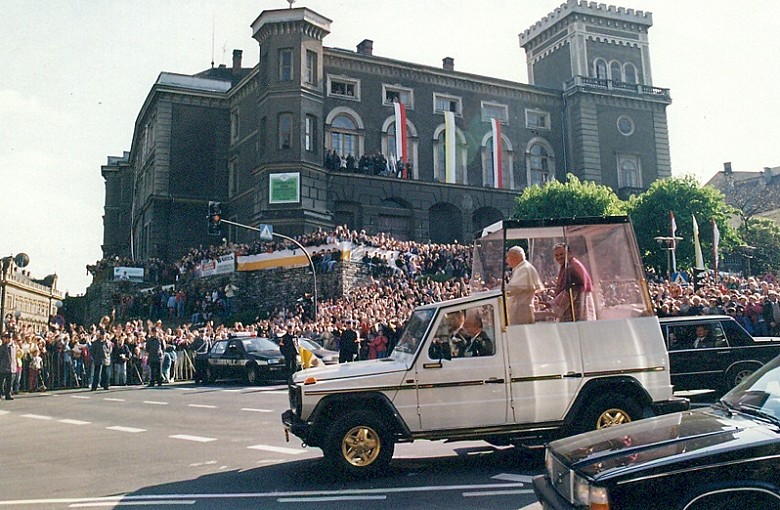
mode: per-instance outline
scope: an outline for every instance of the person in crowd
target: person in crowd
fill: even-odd
[[[351,319],[347,321],[346,328],[340,337],[339,362],[342,363],[355,361],[355,359],[359,352],[359,338],[357,333],[353,328],[354,325]]]
[[[512,270],[510,281],[504,286],[507,297],[507,309],[509,324],[531,324],[535,323],[534,310],[534,300],[536,292],[545,290],[537,271],[533,265],[526,260],[524,248],[517,246],[513,246],[507,251],[506,262]]]
[[[297,369],[297,363],[298,349],[296,343],[296,338],[294,334],[294,326],[292,323],[288,323],[285,331],[279,340],[280,350],[284,357],[285,369],[290,378]]]
[[[124,335],[122,334],[116,337],[116,344],[112,352],[112,363],[113,381],[114,385],[125,386],[127,385],[127,366],[128,362],[131,358],[131,352],[129,346],[126,344]]]
[[[161,369],[163,353],[165,345],[161,338],[162,332],[162,328],[155,328],[154,333],[146,338],[145,347],[147,358],[147,362],[150,369],[150,376],[148,386],[153,387],[156,383],[157,387],[162,385],[162,376]]]
[[[0,390],[6,400],[13,400],[12,392],[13,384],[12,380],[16,367],[16,346],[12,339],[10,332],[5,331],[2,335],[2,342],[0,345]]]
[[[95,340],[93,341],[90,349],[93,362],[93,373],[91,391],[96,391],[99,384],[103,389],[108,390],[110,386],[111,359],[113,346],[108,335],[104,329],[99,329]]]

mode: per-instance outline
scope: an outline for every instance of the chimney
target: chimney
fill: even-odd
[[[725,174],[732,174],[732,163],[730,162],[724,162],[723,165]]]
[[[365,38],[362,42],[357,45],[357,53],[365,55],[373,55],[373,41]]]
[[[242,62],[242,55],[243,51],[239,49],[233,49],[233,58],[232,71],[234,75],[241,70]]]
[[[454,71],[454,58],[450,57],[446,57],[442,59],[442,66],[444,70],[453,71]]]

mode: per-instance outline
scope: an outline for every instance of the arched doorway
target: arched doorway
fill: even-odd
[[[391,235],[395,239],[404,241],[412,239],[412,213],[410,204],[403,200],[398,198],[390,198],[383,200],[377,214],[377,232],[384,232]]]
[[[431,242],[441,244],[447,243],[452,243],[457,240],[460,242],[464,241],[462,211],[454,205],[447,203],[439,203],[432,206],[429,210],[429,231]]]

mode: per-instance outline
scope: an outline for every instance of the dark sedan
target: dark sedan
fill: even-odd
[[[691,316],[665,318],[659,319],[669,352],[671,381],[675,391],[686,390],[712,389],[725,393],[764,364],[780,354],[780,338],[753,337],[746,331],[730,316]]]
[[[216,341],[208,352],[196,355],[196,371],[203,375],[203,382],[212,382],[218,379],[242,379],[249,384],[255,384],[264,380],[285,380],[288,375],[285,370],[284,359],[277,344],[267,338],[253,337],[236,337]]]
[[[545,474],[534,478],[534,490],[544,509],[567,510],[578,509],[627,510],[655,508],[669,510],[780,510],[780,364],[779,357],[762,367],[710,408],[666,415],[587,433],[549,443],[545,458]]]

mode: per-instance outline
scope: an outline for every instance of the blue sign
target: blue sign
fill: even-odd
[[[259,232],[260,230],[259,236],[261,240],[273,240],[273,226],[269,224],[259,224]]]

